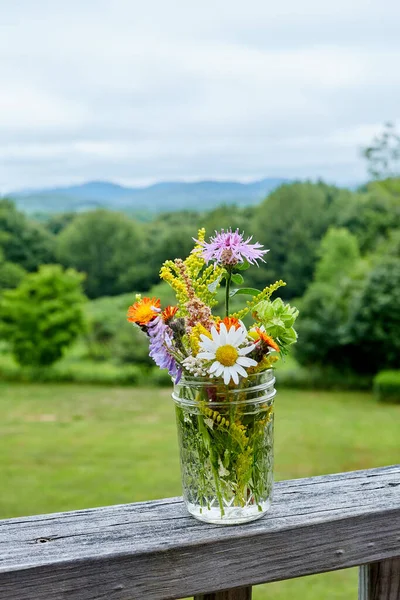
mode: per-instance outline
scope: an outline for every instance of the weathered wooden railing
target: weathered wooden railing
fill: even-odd
[[[250,600],[252,585],[360,565],[360,599],[365,600],[400,600],[400,466],[276,483],[274,505],[263,519],[243,526],[221,527],[201,523],[187,515],[180,498],[0,521],[0,600],[140,600],[174,599],[194,595],[197,600]]]

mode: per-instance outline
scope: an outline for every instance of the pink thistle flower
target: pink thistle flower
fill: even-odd
[[[263,246],[258,242],[251,244],[252,236],[245,241],[242,233],[241,235],[238,228],[234,233],[231,229],[225,232],[222,228],[221,232],[215,232],[215,236],[210,238],[209,243],[196,240],[203,248],[201,254],[206,262],[213,261],[224,266],[231,266],[242,263],[246,260],[251,264],[257,263],[257,259],[264,262],[263,256],[270,250],[262,250]]]

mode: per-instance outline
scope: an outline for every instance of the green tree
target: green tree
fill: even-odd
[[[296,356],[300,363],[308,365],[318,364],[323,365],[333,365],[339,367],[351,367],[349,343],[346,334],[346,327],[349,317],[350,305],[356,292],[362,285],[368,271],[368,263],[361,259],[356,237],[344,229],[332,229],[327,232],[321,243],[318,253],[320,257],[316,266],[314,279],[299,303],[300,314],[297,327],[299,338],[298,346],[295,350]]]
[[[193,237],[196,237],[198,230],[196,226],[185,222],[168,226],[158,223],[156,227],[150,227],[146,242],[146,263],[151,281],[152,285],[160,281],[159,275],[160,267],[165,260],[172,260],[176,258],[186,258],[191,251],[194,245]],[[147,290],[151,286],[147,286]]]
[[[352,348],[352,365],[356,370],[369,373],[374,373],[383,368],[400,368],[400,256],[385,256],[378,261],[366,279],[362,288],[352,304],[345,335],[346,341]]]
[[[353,201],[346,206],[339,215],[338,223],[357,236],[360,246],[361,252],[373,252],[380,243],[385,240],[393,229],[400,228],[400,180],[394,180],[390,182],[372,182],[366,187],[365,192],[353,195]],[[398,189],[395,185],[399,183]]]
[[[28,274],[17,289],[4,291],[0,299],[0,334],[10,343],[12,351],[19,364],[37,367],[51,364],[60,359],[64,351],[84,329],[83,304],[85,299],[81,287],[83,276],[72,269],[65,271],[58,265],[49,265],[40,267],[37,273]]]
[[[45,228],[54,235],[58,235],[61,231],[75,219],[78,213],[70,212],[66,212],[64,213],[59,213],[49,216],[44,223]]]
[[[400,176],[400,135],[398,134],[394,123],[386,122],[383,131],[375,137],[370,145],[362,149],[362,155],[366,158],[368,165],[368,173],[375,179],[382,179],[395,178]]]
[[[377,246],[377,252],[376,252],[378,256],[389,256],[400,257],[400,228],[394,229],[389,232],[387,237]]]
[[[193,240],[196,236],[200,227],[206,227],[207,238],[214,234],[214,230],[224,228],[240,229],[249,232],[248,224],[254,208],[241,209],[235,206],[222,206],[206,213],[200,213],[189,211],[183,211],[162,214],[145,227],[144,261],[140,264],[125,272],[124,278],[131,283],[131,287],[139,291],[146,291],[153,285],[159,282],[159,271],[162,264],[166,259],[185,258],[193,248]]]
[[[55,238],[40,224],[30,220],[22,213],[17,210],[13,202],[9,200],[3,199],[0,202],[0,247],[2,247],[4,254],[6,260],[19,265],[28,271],[33,271],[37,269],[39,265],[54,262],[55,253]]]
[[[4,253],[0,247],[0,292],[5,289],[9,289],[17,287],[22,280],[25,276],[26,272],[23,268],[18,265],[4,260]]]
[[[122,214],[101,209],[78,215],[58,236],[57,254],[60,262],[65,266],[71,266],[82,272],[86,273],[85,289],[88,296],[92,298],[108,295],[114,295],[134,289],[137,283],[136,271],[140,270],[143,264],[143,237],[138,224],[128,217]]]
[[[202,216],[199,220],[200,225],[205,227],[208,235],[213,235],[215,230],[232,228],[233,230],[238,229],[241,231],[245,231],[246,235],[251,235],[253,234],[251,221],[254,213],[254,207],[241,208],[234,205],[224,205],[218,207]]]
[[[341,211],[345,205],[352,201],[353,193],[320,183],[295,183],[282,186],[276,190],[255,210],[252,228],[256,239],[271,250],[266,257],[266,264],[261,264],[261,268],[252,272],[254,281],[250,282],[258,288],[266,281],[274,281],[281,278],[287,282],[287,287],[282,289],[281,295],[286,298],[302,296],[311,281],[318,256],[319,244],[328,227],[335,224]]]
[[[298,325],[299,343],[295,350],[297,358],[304,365],[316,364],[351,369],[360,373],[373,374],[383,368],[400,368],[400,239],[398,229],[380,248],[377,254],[369,256],[369,260],[360,258],[355,237],[344,230],[330,230],[321,243],[321,257],[316,267],[315,278],[300,303],[300,316]]]
[[[360,257],[360,251],[356,237],[350,233],[347,229],[341,228],[330,228],[322,240],[318,252],[320,259],[316,266],[314,279],[317,282],[330,284],[334,286],[344,278],[349,276],[354,269],[354,266]]]

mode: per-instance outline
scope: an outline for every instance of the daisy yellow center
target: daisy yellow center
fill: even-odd
[[[219,363],[226,367],[230,367],[234,365],[239,355],[238,350],[233,346],[228,344],[219,347],[216,352],[216,358]]]

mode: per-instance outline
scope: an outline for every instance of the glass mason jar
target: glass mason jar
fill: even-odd
[[[265,514],[271,503],[273,483],[273,403],[276,392],[274,387],[275,379],[273,369],[240,379],[240,386],[226,385],[219,379],[183,376],[174,387],[172,396],[175,402],[180,454],[183,495],[188,511],[196,518],[210,523],[223,524],[238,524],[254,520]]]

